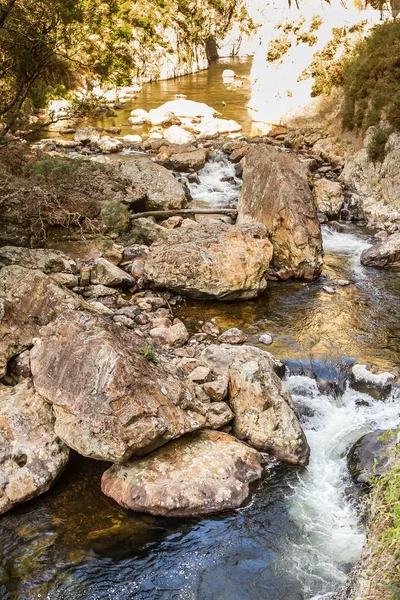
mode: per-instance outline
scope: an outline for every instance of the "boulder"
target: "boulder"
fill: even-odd
[[[257,451],[238,441],[226,433],[206,430],[186,436],[169,444],[146,457],[111,467],[103,475],[101,484],[103,493],[112,498],[122,506],[136,511],[171,517],[186,517],[206,514],[239,507],[249,495],[249,484],[262,476],[261,456]]]
[[[254,238],[251,232],[243,232],[239,228],[223,223],[198,223],[186,220],[181,227],[173,230],[165,230],[168,235],[151,246],[145,265],[145,276],[158,288],[171,290],[195,298],[227,300],[244,299],[256,297],[266,289],[268,268],[272,255],[272,246],[268,240]]]
[[[30,382],[26,381],[10,388],[0,384],[0,515],[9,510],[18,503],[26,501],[47,491],[66,465],[70,451],[60,440],[54,430],[54,418],[49,404],[38,394],[34,390]]]
[[[77,143],[84,145],[91,145],[95,146],[99,143],[101,135],[99,131],[95,128],[90,126],[85,126],[87,127],[78,128],[75,133],[74,138]]]
[[[52,273],[64,273],[73,274],[76,270],[76,265],[74,261],[60,251],[48,249],[37,249],[9,246],[0,247],[0,267],[3,265],[17,265],[29,269],[37,269],[47,274]]]
[[[145,124],[148,117],[148,112],[143,109],[136,109],[132,111],[129,118],[128,121],[132,126],[142,125]]]
[[[33,338],[37,336],[41,326],[46,325],[63,312],[80,306],[81,302],[76,295],[62,288],[53,281],[51,277],[38,270],[27,269],[16,265],[11,265],[0,269],[0,379],[6,374],[8,360],[20,353],[32,344]]]
[[[357,483],[372,484],[374,479],[380,477],[387,471],[391,470],[395,465],[397,461],[397,447],[400,441],[395,431],[387,430],[377,430],[363,436],[354,444],[349,453],[348,458],[348,466],[352,477]]]
[[[104,258],[99,258],[94,260],[91,270],[90,277],[90,284],[101,285],[112,287],[132,287],[135,283],[134,278],[124,271],[109,261]]]
[[[162,147],[157,157],[158,160],[163,163],[167,167],[179,171],[188,172],[186,171],[193,170],[198,171],[204,167],[207,159],[208,153],[207,149],[197,147],[188,145],[181,148],[174,146],[166,146]]]
[[[63,314],[54,324],[43,330],[31,353],[31,366],[35,387],[40,394],[52,403],[56,419],[55,429],[60,438],[69,446],[84,456],[121,463],[135,453],[143,454],[187,432],[193,431],[205,425],[205,417],[191,409],[192,396],[189,390],[161,367],[146,359],[142,340],[130,330],[108,321],[106,318],[81,311]]]
[[[316,202],[318,211],[319,211],[332,218],[338,217],[344,202],[344,197],[341,183],[324,178],[314,181],[314,195]]]
[[[164,138],[172,144],[188,144],[194,140],[193,134],[180,127],[177,125],[172,125],[163,132]]]
[[[213,345],[206,348],[202,353],[202,358],[211,368],[215,375],[229,375],[229,403],[235,415],[233,430],[235,436],[245,441],[258,450],[272,454],[279,459],[290,463],[303,465],[307,463],[309,454],[308,444],[298,419],[291,397],[277,374],[280,365],[271,354],[254,347],[247,346],[233,347],[226,344],[219,346]]]
[[[105,153],[115,153],[120,152],[123,148],[123,143],[119,140],[115,138],[112,138],[108,136],[102,136],[97,144],[98,148]]]
[[[216,113],[215,109],[203,103],[185,99],[178,99],[167,102],[156,109],[159,112],[167,115],[172,114],[177,117],[188,118],[192,118],[213,117]],[[153,111],[149,111],[150,116]]]
[[[185,190],[181,183],[164,167],[155,163],[150,159],[146,157],[140,157],[121,164],[121,174],[132,182],[132,201],[143,200],[145,210],[171,210],[184,208],[187,204]]]
[[[231,133],[238,133],[242,130],[242,126],[233,120],[228,120],[216,118],[204,118],[200,123],[195,125],[195,131],[200,138],[204,138],[213,137],[217,135]]]
[[[293,155],[263,144],[251,145],[244,159],[243,185],[238,206],[238,224],[257,222],[265,225],[271,240],[274,252],[271,267],[277,276],[282,279],[293,277],[311,280],[319,276],[322,266],[322,246],[320,226],[317,215],[316,205],[308,184],[306,167]]]
[[[382,268],[387,267],[400,267],[400,233],[396,233],[389,236],[382,241],[376,243],[362,252],[361,257],[361,263],[366,266],[378,267]]]

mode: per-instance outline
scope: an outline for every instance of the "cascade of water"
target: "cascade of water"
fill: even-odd
[[[224,154],[218,153],[214,153],[204,167],[198,174],[200,183],[187,183],[192,197],[195,204],[199,205],[221,207],[229,205],[238,200],[240,194],[241,182],[235,175],[234,163],[233,165]]]

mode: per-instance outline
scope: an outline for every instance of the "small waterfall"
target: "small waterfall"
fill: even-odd
[[[230,162],[224,154],[220,153],[213,153],[202,170],[198,172],[200,183],[188,183],[189,190],[195,204],[202,206],[226,207],[238,201],[242,181],[235,176],[235,171],[234,164]]]
[[[397,426],[399,422],[399,404],[400,396],[397,390],[384,402],[354,390],[347,383],[343,393],[321,393],[316,380],[306,376],[288,376],[285,382],[302,417],[303,426],[311,449],[310,462],[307,468],[299,474],[289,499],[289,511],[298,533],[291,542],[289,554],[286,559],[288,571],[298,580],[304,599],[315,600],[331,597],[332,591],[345,582],[346,574],[353,563],[360,557],[365,535],[359,524],[359,517],[356,504],[348,492],[352,484],[347,468],[347,453],[352,444],[364,434],[375,429],[389,429]]]

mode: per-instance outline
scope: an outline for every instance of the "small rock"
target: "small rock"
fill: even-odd
[[[327,286],[323,286],[322,290],[328,294],[332,295],[336,293],[335,289],[333,287]]]
[[[207,322],[201,327],[202,332],[213,337],[217,337],[220,333],[220,331],[219,327],[211,322]]]
[[[208,367],[204,367],[201,366],[197,367],[189,374],[188,378],[192,381],[199,384],[204,383],[209,379],[211,375],[211,371]]]
[[[236,328],[232,328],[222,333],[219,337],[219,341],[222,343],[226,343],[235,345],[247,342],[247,337],[240,329]]]
[[[228,392],[228,388],[229,380],[227,376],[222,376],[211,382],[206,382],[203,387],[206,393],[210,396],[213,401],[219,402],[225,399]]]
[[[91,270],[90,281],[93,284],[98,285],[102,285],[110,287],[130,287],[134,285],[135,281],[132,276],[131,276],[124,271],[107,260],[103,258],[99,258],[95,260]]]
[[[349,280],[343,279],[339,279],[341,280],[337,280],[337,284],[342,287],[346,287],[346,286],[350,285],[351,282]]]
[[[159,344],[163,346],[167,346],[172,347],[183,346],[187,342],[189,335],[187,330],[183,322],[178,319],[174,319],[172,326],[168,327],[159,327],[151,329],[149,333],[152,338]]]
[[[269,334],[263,334],[259,336],[258,341],[266,345],[271,345],[273,342],[273,337]]]

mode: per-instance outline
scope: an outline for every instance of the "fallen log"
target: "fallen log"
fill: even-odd
[[[145,217],[154,217],[157,219],[163,219],[168,218],[174,216],[195,215],[199,214],[201,215],[205,214],[226,215],[235,218],[237,217],[237,209],[229,209],[213,208],[207,209],[193,208],[191,209],[179,209],[175,210],[155,211],[151,211],[136,213],[131,216],[132,220]]]

